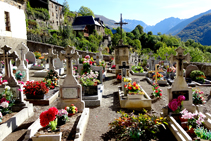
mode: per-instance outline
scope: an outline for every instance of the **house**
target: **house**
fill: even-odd
[[[103,21],[100,20],[100,18],[95,18],[92,16],[79,16],[81,17],[76,17],[73,23],[72,22],[72,27],[73,29],[76,33],[77,34],[80,32],[82,32],[84,36],[85,37],[89,37],[89,35],[93,33],[95,29],[96,31],[99,35],[104,35],[105,31],[104,30],[105,26],[103,25]]]
[[[4,1],[0,1],[0,47],[2,47],[5,45],[11,46],[13,51],[21,42],[22,42],[26,44],[27,39],[26,32],[26,25],[24,9],[24,1],[23,4],[21,0],[18,0],[21,2],[17,2],[14,0],[12,0],[8,2],[7,1],[3,2]]]
[[[50,20],[50,24],[53,28],[54,29],[58,30],[60,25],[62,24],[64,20],[63,9],[63,5],[60,4],[54,0],[29,0],[31,7],[36,8],[43,8],[48,9],[50,17],[49,22]]]

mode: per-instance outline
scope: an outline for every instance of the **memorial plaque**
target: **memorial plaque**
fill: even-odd
[[[62,88],[62,98],[67,99],[79,98],[78,97],[77,88]]]
[[[183,90],[185,91],[172,91],[173,99],[176,99],[178,96],[183,95],[184,95],[186,99],[185,100],[185,101],[189,101],[189,91],[187,90]]]

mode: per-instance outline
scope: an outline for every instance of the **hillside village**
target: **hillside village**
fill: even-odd
[[[116,22],[94,13],[90,8],[83,6],[77,11],[71,11],[67,1],[61,4],[54,0],[0,0],[0,110],[0,140],[5,141],[61,141],[72,140],[76,141],[125,140],[137,141],[162,140],[180,141],[211,140],[211,58],[211,47],[207,37],[209,33],[209,11],[188,19],[169,18],[162,21],[153,27],[139,21],[124,19],[124,15],[120,13],[120,21]],[[179,34],[166,34],[171,31]],[[180,29],[184,23],[186,27]]]

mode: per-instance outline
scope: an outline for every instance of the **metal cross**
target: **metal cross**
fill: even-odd
[[[122,45],[123,41],[122,40],[122,27],[124,24],[128,24],[129,23],[124,23],[122,20],[122,12],[120,15],[120,22],[119,23],[115,23],[115,24],[119,24],[120,26],[121,37],[120,41],[120,45]]]

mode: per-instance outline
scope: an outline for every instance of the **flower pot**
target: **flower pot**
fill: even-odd
[[[194,132],[194,128],[189,129],[189,126],[187,126],[188,130],[187,132],[189,132],[191,134],[196,134]]]
[[[187,119],[183,119],[182,116],[183,115],[179,116],[180,121],[183,122],[187,122],[189,120]]]
[[[66,123],[66,119],[63,117],[59,117],[58,120],[57,125],[60,126]]]
[[[72,113],[68,113],[68,117],[70,117],[76,114]]]
[[[44,94],[39,95],[41,94],[38,95],[28,94],[27,95],[26,93],[26,98],[29,99],[44,99]]]
[[[14,75],[16,72],[16,70],[13,70]]]
[[[83,92],[85,96],[98,95],[98,86],[83,86],[84,88],[83,87],[84,92]]]

